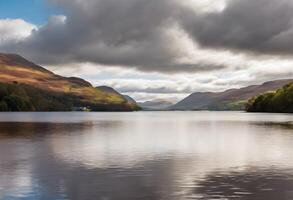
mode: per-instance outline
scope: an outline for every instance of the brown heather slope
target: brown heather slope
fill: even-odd
[[[95,88],[88,82],[82,79],[74,77],[69,77],[69,78],[60,76],[44,68],[33,63],[18,55],[12,54],[6,54],[0,53],[0,83],[10,84],[14,84],[30,86],[39,89],[48,93],[56,93],[61,94],[70,95],[76,98],[77,102],[80,101],[82,106],[88,105],[94,108],[93,110],[117,110],[126,111],[135,110],[139,108],[135,103],[130,104],[122,95],[118,93],[116,94]]]
[[[254,85],[238,89],[232,89],[222,92],[215,93],[211,92],[194,93],[187,97],[170,108],[174,110],[244,110],[246,104],[249,99],[255,96],[269,91],[273,91],[293,81],[293,79],[286,79],[282,80],[277,80],[263,83],[262,85]]]

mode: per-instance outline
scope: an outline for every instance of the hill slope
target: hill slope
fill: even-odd
[[[261,85],[254,85],[238,89],[233,89],[222,92],[214,93],[212,92],[194,93],[189,96],[171,107],[171,109],[176,110],[244,110],[247,102],[251,97],[258,95],[262,93],[275,90],[293,81],[293,79],[286,79],[284,80],[279,80],[267,82]]]
[[[12,54],[0,54],[0,85],[2,90],[0,92],[0,101],[2,106],[2,110],[7,107],[7,96],[17,96],[19,102],[21,99],[30,104],[25,110],[47,111],[54,110],[61,111],[66,110],[70,110],[74,107],[88,107],[94,111],[130,111],[136,109],[133,104],[129,104],[127,100],[119,93],[114,93],[97,88],[95,88],[88,82],[82,79],[74,77],[63,77],[55,74],[48,70],[29,61],[18,55]],[[37,103],[36,100],[37,100],[42,103]],[[54,104],[45,106],[47,105],[44,104]]]
[[[155,100],[142,102],[138,102],[139,105],[142,109],[147,110],[165,110],[174,104],[170,101],[162,99],[159,99]]]
[[[293,82],[289,84],[288,84],[277,90],[273,92],[269,92],[264,94],[262,94],[249,100],[246,110],[249,112],[272,112],[289,113],[293,113]]]
[[[95,88],[99,90],[107,93],[110,94],[117,96],[121,96],[120,97],[125,99],[127,103],[131,106],[132,109],[136,110],[140,110],[140,108],[137,103],[134,99],[127,95],[123,95],[119,93],[119,92],[112,88],[107,86],[99,86]]]

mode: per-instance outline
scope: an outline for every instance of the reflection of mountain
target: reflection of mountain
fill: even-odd
[[[51,136],[57,134],[61,134],[59,135],[77,132],[83,130],[92,128],[93,126],[92,122],[74,123],[55,123],[35,122],[0,122],[0,139],[7,138],[33,138]]]

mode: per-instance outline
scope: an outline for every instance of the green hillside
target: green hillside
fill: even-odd
[[[289,113],[293,113],[293,82],[291,83],[286,85],[282,88],[277,90],[274,92],[270,92],[262,94],[253,98],[249,100],[246,110],[249,112],[270,112]]]

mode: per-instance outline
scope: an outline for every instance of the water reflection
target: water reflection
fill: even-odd
[[[92,126],[93,122],[73,123],[46,123],[42,122],[38,123],[30,122],[0,122],[0,137],[1,139],[6,138],[29,138],[42,137],[42,138],[48,135],[49,134],[66,134],[70,133],[79,132],[82,130],[93,127]]]
[[[261,199],[268,200],[288,200],[293,198],[293,172],[292,168],[285,170],[285,169],[280,171],[279,169],[271,168],[257,169],[250,168],[243,171],[234,171],[222,173],[220,172],[215,172],[211,173],[202,181],[196,183],[197,185],[196,189],[192,192],[197,195],[201,194],[203,199],[244,199],[257,200]]]
[[[293,129],[293,122],[263,122],[259,123],[261,122],[255,123],[255,122],[251,124],[262,126],[264,126],[268,128],[272,128],[281,129],[279,128],[291,130]]]
[[[293,115],[269,115],[257,114],[209,112],[146,112],[132,113],[62,113],[58,115],[52,113],[29,113],[19,114],[14,118],[14,114],[0,115],[0,199],[83,199],[120,200],[145,199],[149,200],[196,199],[276,199],[291,199],[293,174],[293,136],[291,127],[282,125],[293,122]]]
[[[154,200],[165,199],[176,199],[174,194],[175,188],[175,180],[172,174],[172,162],[162,160],[158,162],[147,162],[143,163],[143,167],[123,168],[104,168],[90,169],[83,166],[77,166],[73,167],[59,160],[51,160],[48,164],[48,159],[36,164],[37,169],[34,173],[38,176],[38,180],[35,184],[39,185],[38,191],[39,199],[60,199],[63,194],[65,199],[111,199],[115,200],[144,199]],[[148,169],[149,173],[144,169]]]

